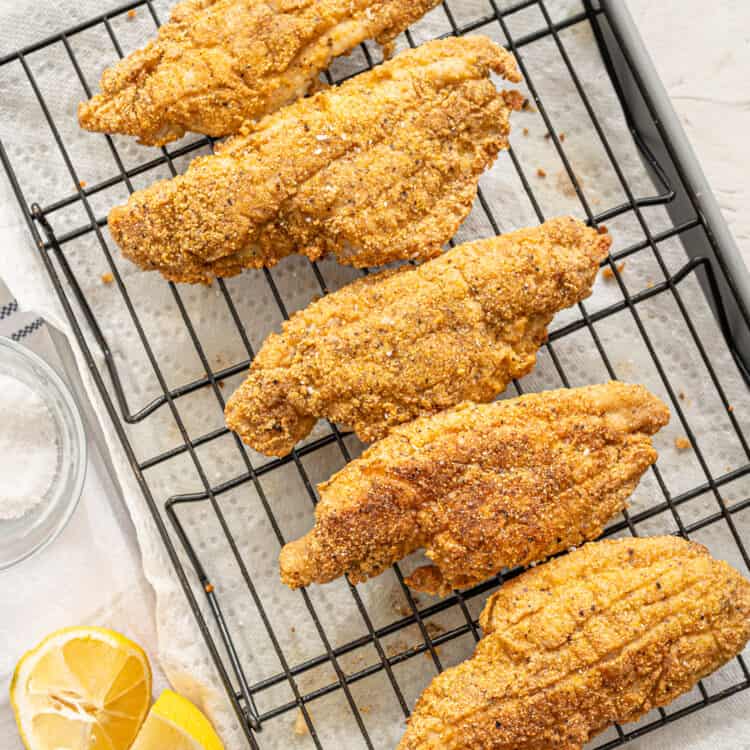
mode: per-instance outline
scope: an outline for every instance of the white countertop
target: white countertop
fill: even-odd
[[[750,266],[750,183],[745,172],[750,162],[750,90],[747,84],[747,75],[750,70],[750,4],[741,0],[719,0],[709,4],[696,0],[627,0],[628,5],[721,207],[725,217],[740,246],[746,265]]]

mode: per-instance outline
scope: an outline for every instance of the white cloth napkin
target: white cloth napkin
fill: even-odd
[[[146,577],[155,590],[159,661],[172,682],[208,712],[231,750],[245,747],[130,468],[105,416],[101,426],[138,538]],[[247,483],[220,497],[220,503],[290,664],[320,654],[324,648],[299,593],[288,592],[279,582],[276,560],[279,548],[253,486]],[[675,386],[688,394],[684,407],[716,474],[747,459],[738,454],[725,415],[693,350],[678,343],[687,333],[667,295],[643,305],[643,316]],[[621,202],[623,193],[587,120],[550,38],[523,52],[558,129],[566,133],[566,150],[595,212]],[[187,531],[209,568],[250,682],[279,673],[279,663],[212,512],[203,503],[180,510]],[[0,77],[0,133],[30,200],[49,203],[73,192],[73,184],[18,66]],[[133,409],[161,394],[116,286],[101,283],[101,275],[111,270],[95,237],[87,235],[64,249],[113,349]],[[145,274],[121,259],[113,247],[114,259],[171,388],[205,374],[167,286],[156,274]],[[78,170],[77,178],[92,184],[117,174],[103,136],[78,132],[74,106],[84,94],[60,45],[49,56],[29,55],[29,61]],[[590,34],[581,26],[562,34],[636,194],[654,192],[627,132]],[[517,116],[513,143],[546,215],[582,212],[537,112],[531,111]],[[750,703],[746,692],[633,744],[637,748],[744,748]],[[25,236],[25,230],[9,196],[3,205],[0,271],[20,300],[49,319],[61,320],[59,306]],[[0,4],[0,53],[101,12],[101,3],[91,0],[44,5],[25,0]],[[217,288],[180,288],[179,292],[214,369],[245,360],[247,353]],[[619,378],[644,382],[663,398],[666,394],[631,321],[625,315],[597,326]],[[294,465],[265,475],[260,484],[288,540],[311,525],[311,504]],[[351,688],[355,702],[368,708],[364,719],[378,749],[394,747],[403,729],[403,716],[382,673]],[[254,347],[281,322],[263,274],[249,272],[227,283]],[[690,309],[723,378],[738,417],[746,425],[750,407],[747,390],[738,379],[698,285],[691,278],[681,286],[690,301]],[[535,222],[535,216],[506,154],[481,182],[503,230]],[[309,592],[334,647],[367,632],[346,585],[338,583]],[[324,747],[361,747],[361,738],[340,690],[312,703],[310,709]],[[692,487],[704,478],[693,456],[676,451],[673,440],[684,432],[675,420],[657,439],[661,468],[673,492]],[[608,377],[590,337],[582,333],[557,342],[556,347],[574,386]],[[162,408],[142,423],[127,428],[141,459],[180,445],[181,439],[171,415]],[[149,470],[147,478],[159,505],[175,494],[203,490],[192,463],[186,456]],[[292,313],[320,292],[306,262],[292,257],[271,273]],[[388,573],[358,589],[377,628],[397,618],[405,603],[394,576]],[[222,425],[221,410],[206,387],[177,403],[187,430],[194,438]],[[92,85],[115,55],[99,28],[70,39],[83,71]],[[245,471],[231,439],[215,441],[199,455],[214,485]],[[264,748],[310,747],[310,738],[295,736],[293,710],[268,723],[260,741]],[[633,293],[663,279],[649,252],[629,256],[624,279]],[[407,699],[413,701],[434,672],[427,660],[417,657],[398,667],[397,677]],[[117,18],[112,23],[127,52],[152,32],[151,20],[142,8],[135,19]],[[737,550],[717,523],[695,536],[719,555],[739,565]],[[343,461],[334,447],[304,461],[311,482],[323,481]],[[548,353],[542,352],[538,366],[524,386],[536,390],[561,385]],[[637,224],[628,216],[610,222],[618,250],[643,239]],[[417,42],[449,29],[444,13],[439,8],[413,30]],[[650,474],[631,500],[635,513],[663,499]],[[78,204],[51,217],[58,234],[88,222]],[[487,0],[452,0],[459,24],[487,13]],[[304,694],[336,679],[328,666],[302,674],[297,683]],[[587,307],[594,311],[621,298],[615,284],[600,280]],[[446,666],[468,657],[475,642],[467,636],[440,649]],[[116,142],[128,167],[158,154],[119,137]],[[479,205],[458,235],[461,240],[491,234]],[[98,217],[126,197],[124,189],[114,188],[91,199]],[[372,649],[361,649],[342,661],[341,668],[350,673],[378,660]],[[514,36],[538,28],[540,18],[531,10],[508,19]],[[258,695],[261,710],[291,700],[291,691],[283,685]],[[327,260],[320,267],[331,289],[345,283],[352,273]],[[687,260],[678,242],[664,242],[660,250],[672,272]],[[385,641],[387,650],[400,651],[421,639],[414,627]],[[699,497],[683,510],[701,519],[716,509],[712,497]],[[579,0],[551,0],[547,3],[557,20],[581,8]],[[642,534],[675,530],[668,513],[640,527]],[[459,611],[432,618],[437,627],[454,627],[463,620]],[[98,414],[104,411],[83,365],[80,373]],[[736,679],[736,667],[713,678],[714,689]],[[168,173],[162,168],[134,180],[137,188]],[[647,214],[652,226],[668,226],[664,212],[653,210]],[[40,600],[34,595],[23,616],[36,619]],[[357,55],[336,65],[339,72],[362,64]],[[729,500],[743,496],[739,485],[724,490]],[[559,315],[556,326],[578,317],[575,310]],[[736,519],[744,536],[750,536],[750,520]],[[94,341],[88,336],[97,365],[103,365]],[[480,29],[501,39],[497,25]],[[238,377],[226,381],[226,395],[240,381]],[[106,599],[106,592],[92,585],[91,591]],[[537,167],[543,167],[548,177],[536,177]],[[166,2],[156,3],[163,19]],[[482,601],[471,602],[475,616]]]

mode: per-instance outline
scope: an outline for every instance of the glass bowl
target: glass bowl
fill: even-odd
[[[68,388],[54,370],[41,358],[26,348],[9,339],[0,337],[0,374],[14,378],[33,390],[44,402],[50,413],[56,436],[56,462],[51,483],[41,500],[19,516],[4,519],[0,513],[0,570],[8,568],[44,548],[58,536],[70,519],[81,497],[87,462],[87,447],[83,423],[75,402]],[[0,415],[0,430],[4,429]]]

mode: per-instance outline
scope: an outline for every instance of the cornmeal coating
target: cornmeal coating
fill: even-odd
[[[324,417],[354,429],[363,441],[381,440],[391,428],[423,415],[434,414],[466,400],[485,402],[493,400],[513,378],[521,377],[533,369],[537,350],[547,336],[547,327],[556,312],[587,297],[612,240],[572,218],[558,218],[537,227],[462,245],[416,268],[409,266],[364,277],[296,313],[283,327],[282,334],[269,336],[249,369],[249,377],[226,404],[226,423],[250,446],[267,455],[284,456],[310,432],[318,418]]]
[[[328,67],[334,57],[348,53],[365,40],[373,38],[385,45],[440,1],[437,0],[245,0],[185,0],[173,7],[170,20],[159,29],[157,38],[105,71],[101,80],[102,93],[79,105],[79,124],[87,130],[133,135],[146,145],[163,145],[193,131],[219,137],[237,133],[246,120],[257,120],[306,95],[316,83],[319,73]]]
[[[439,675],[424,692],[418,702],[398,750],[576,750],[613,723],[633,722],[654,708],[668,704],[741,651],[750,637],[750,583],[726,563],[712,559],[704,547],[672,536],[591,543],[570,554],[529,571],[505,585],[491,597],[479,620],[485,633],[472,659]]]
[[[399,259],[437,256],[472,208],[479,177],[508,143],[509,115],[521,96],[518,91],[499,93],[489,79],[490,70],[518,81],[514,57],[484,36],[439,40],[403,53],[374,70],[283,109],[218,148],[216,154],[195,159],[185,174],[134,193],[126,205],[113,208],[109,216],[110,231],[126,256],[146,270],[158,270],[171,281],[208,282],[214,277],[235,275],[244,269],[271,266],[290,253],[302,253],[314,260],[332,251],[343,264],[371,267]]]
[[[601,535],[607,522],[623,508],[643,473],[658,458],[649,438],[670,420],[668,408],[642,386],[615,383],[551,391],[488,404],[466,404],[394,429],[389,435],[320,486],[315,528],[304,537],[285,546],[280,557],[281,579],[293,589],[314,582],[324,583],[347,573],[354,583],[378,574],[416,549],[423,548],[434,564],[418,569],[407,582],[413,588],[432,594],[446,594],[452,589],[474,585],[506,568],[529,564]]]

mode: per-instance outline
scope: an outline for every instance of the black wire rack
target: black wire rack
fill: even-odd
[[[255,352],[230,286],[220,279],[216,287],[247,353],[243,360],[218,368],[213,366],[184,299],[184,288],[164,281],[178,311],[182,332],[192,342],[205,374],[176,386],[168,381],[159,352],[152,346],[104,232],[106,219],[96,211],[95,200],[111,188],[124,185],[131,193],[138,177],[161,167],[177,175],[179,160],[213,144],[205,138],[163,148],[155,157],[128,167],[115,138],[105,137],[118,171],[97,183],[85,186],[59,123],[50,108],[28,58],[46,49],[62,50],[69,66],[56,74],[73,76],[87,97],[93,89],[76,55],[75,35],[95,31],[122,56],[116,21],[138,9],[158,25],[160,20],[152,0],[136,0],[0,58],[0,73],[6,65],[19,68],[40,110],[40,127],[48,128],[75,189],[43,203],[27,201],[28,188],[0,143],[0,157],[42,258],[153,518],[250,747],[262,747],[274,718],[295,716],[308,744],[326,748],[321,715],[314,716],[314,703],[333,694],[341,695],[365,747],[377,748],[377,717],[370,716],[354,693],[356,685],[378,674],[393,695],[402,718],[408,717],[415,696],[404,691],[399,675],[418,664],[427,664],[434,675],[445,667],[444,653],[451,643],[467,638],[470,646],[481,637],[476,616],[487,594],[519,570],[440,600],[426,602],[410,594],[398,565],[392,570],[406,605],[391,622],[380,624],[358,588],[348,583],[349,605],[364,623],[363,636],[337,644],[309,592],[302,590],[298,604],[315,625],[320,652],[290,659],[282,645],[270,608],[248,566],[222,501],[228,492],[252,488],[279,546],[287,541],[262,480],[281,469],[295,471],[312,505],[318,500],[305,458],[323,451],[337,450],[344,462],[352,458],[351,440],[335,426],[280,460],[256,459],[223,426],[195,437],[186,425],[183,399],[200,390],[212,391],[218,409],[224,407],[223,381],[243,375]],[[586,219],[595,226],[626,216],[641,229],[643,241],[615,250],[605,264],[621,298],[595,310],[579,304],[577,318],[553,329],[543,350],[561,385],[569,386],[572,380],[558,348],[565,339],[585,331],[609,378],[618,377],[601,324],[626,314],[640,344],[649,352],[658,380],[672,403],[674,417],[691,445],[701,480],[676,492],[657,466],[651,470],[659,498],[646,509],[628,513],[609,527],[606,534],[647,533],[667,517],[667,531],[693,537],[712,525],[722,524],[747,570],[750,562],[738,520],[750,506],[750,493],[742,492],[742,480],[750,477],[750,447],[725,385],[727,378],[749,383],[734,318],[747,333],[750,321],[738,279],[728,271],[722,248],[658,118],[648,92],[604,5],[582,1],[579,11],[559,20],[551,9],[554,0],[486,1],[484,10],[469,22],[462,21],[461,0],[448,0],[441,6],[450,34],[483,33],[492,28],[518,58],[530,99]],[[670,372],[642,317],[643,304],[668,296],[726,416],[742,458],[723,474],[710,466]],[[525,49],[542,39],[554,45],[559,63],[566,71],[625,199],[615,205],[597,206],[579,179],[575,164],[536,84],[535,70],[526,63]],[[160,395],[136,409],[114,354],[66,249],[81,237],[94,237],[159,384]],[[183,511],[196,506],[209,511],[242,578],[242,595],[251,602],[279,664],[276,672],[256,681],[236,645],[238,624],[222,610],[223,580],[209,573],[211,563],[192,540]],[[566,32],[583,27],[593,34],[599,46],[603,68],[626,114],[622,132],[632,138],[653,181],[653,194],[640,196],[634,189],[568,49]],[[677,706],[652,712],[635,728],[616,727],[593,744],[600,750],[616,747],[750,687],[750,673],[741,655],[719,691],[704,682]],[[179,431],[176,447],[141,458],[126,427],[146,423],[159,410],[169,410]],[[719,371],[693,320],[694,288],[683,285],[697,279],[716,317],[719,345],[732,352],[734,372]],[[201,491],[158,499],[151,490],[150,471],[179,459],[189,461],[200,479]],[[216,484],[204,468],[205,450],[232,440],[243,469],[230,479]],[[634,293],[628,289],[621,264],[624,259],[649,252],[662,278]],[[508,157],[539,222],[546,218],[535,187],[535,170],[512,148]],[[672,240],[698,248],[680,268],[669,267],[661,248]],[[54,230],[58,213],[71,207],[82,209],[85,220],[62,233]],[[494,233],[499,233],[498,209],[480,188],[477,205]],[[263,275],[282,318],[288,318],[288,306],[272,272]],[[303,676],[322,667],[329,668],[331,679],[312,690],[304,689]],[[514,35],[514,17],[531,11],[538,20],[538,29]],[[697,497],[709,496],[716,509],[699,517],[683,513]],[[654,230],[652,208],[670,208],[671,223]],[[416,635],[417,644],[393,648],[393,636],[408,631]],[[432,628],[433,618],[447,612],[455,616],[449,628]],[[352,668],[346,658],[366,649],[369,663]],[[330,289],[317,264],[310,265],[323,295]],[[634,113],[636,106],[648,114],[651,127],[647,133]],[[375,64],[370,46],[361,47],[367,66]],[[727,487],[741,487],[737,499],[727,499]],[[406,42],[416,45],[414,33],[406,32]]]

